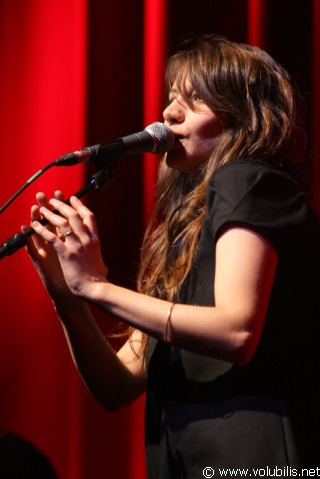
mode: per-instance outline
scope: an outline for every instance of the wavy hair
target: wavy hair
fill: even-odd
[[[179,292],[191,268],[206,208],[206,191],[209,179],[219,166],[240,158],[261,160],[273,164],[289,174],[293,174],[296,153],[300,154],[296,139],[303,138],[301,126],[298,120],[297,93],[286,71],[265,52],[257,47],[232,42],[225,38],[214,35],[207,35],[184,42],[180,51],[169,59],[166,72],[166,86],[168,93],[174,85],[187,103],[193,108],[186,91],[186,79],[190,82],[197,95],[214,111],[223,114],[226,119],[226,126],[218,137],[209,160],[202,164],[196,179],[186,173],[168,168],[164,157],[160,164],[158,178],[156,206],[144,239],[141,254],[141,261],[137,285],[140,292],[163,299],[179,301]]]
[[[192,107],[185,88],[187,78],[198,96],[214,111],[222,113],[227,119],[225,128],[218,138],[209,160],[202,165],[196,180],[185,173],[168,168],[164,158],[160,164],[158,182],[158,194],[155,211],[145,237],[142,249],[138,286],[139,292],[169,300],[178,300],[180,289],[190,270],[206,209],[206,190],[209,179],[219,166],[240,158],[261,160],[275,165],[284,171],[293,174],[295,162],[295,154],[298,150],[296,142],[302,130],[298,119],[297,94],[286,71],[265,52],[256,47],[232,42],[225,38],[212,35],[206,35],[184,43],[182,50],[170,58],[166,72],[166,87],[169,92],[174,84],[184,99]]]

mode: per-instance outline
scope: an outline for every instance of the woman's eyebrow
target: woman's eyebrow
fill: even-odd
[[[169,92],[169,95],[175,95],[179,94],[179,91],[176,87],[172,87]]]

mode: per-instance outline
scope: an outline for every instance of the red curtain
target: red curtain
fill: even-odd
[[[320,140],[317,134],[320,112],[319,78],[320,74],[319,4],[317,0],[303,2],[288,0],[176,0],[172,2],[149,0],[107,2],[80,0],[0,0],[0,102],[1,176],[0,205],[4,202],[37,170],[66,152],[138,131],[148,124],[162,119],[163,97],[162,67],[166,58],[185,35],[192,33],[213,32],[263,47],[285,66],[296,80],[306,101],[310,184],[317,193],[320,189],[319,168]],[[36,445],[51,461],[61,479],[144,478],[145,474],[143,439],[144,397],[131,407],[114,414],[104,411],[88,393],[75,371],[60,327],[47,297],[25,253],[21,251],[1,261],[0,406],[0,428],[12,431]],[[127,157],[120,162],[113,181],[103,191],[88,196],[86,200],[96,215],[111,280],[133,288],[143,232],[153,204],[153,192],[158,159],[148,154],[144,160],[140,157]],[[51,194],[55,188],[62,188],[68,196],[78,190],[94,170],[91,165],[51,169],[26,190],[1,216],[0,243],[19,230],[21,223],[28,223],[29,211],[36,191],[44,190]],[[99,323],[107,334],[117,323],[95,310]]]
[[[163,79],[163,69],[165,62],[167,31],[167,4],[166,0],[145,0],[144,27],[144,124],[147,125],[155,121],[161,121],[162,117],[163,101],[163,96],[155,92],[163,92],[164,88]],[[156,164],[151,154],[146,154],[144,162],[144,224],[147,225],[154,203],[154,187],[157,171]]]
[[[84,144],[85,126],[86,64],[86,0],[46,2],[39,0],[1,0],[0,5],[0,74],[1,201],[1,205],[29,178],[38,170],[62,154],[75,149]],[[0,427],[13,432],[32,443],[49,457],[60,477],[78,478],[77,469],[80,465],[77,451],[81,443],[81,405],[79,399],[79,380],[71,363],[61,329],[56,319],[49,301],[25,253],[22,249],[14,255],[1,261],[0,408]],[[29,224],[29,212],[36,191],[45,190],[51,195],[54,189],[60,186],[69,196],[81,186],[84,176],[82,167],[75,167],[72,171],[50,170],[25,192],[1,215],[1,241],[5,240],[20,230],[20,224]]]
[[[266,13],[266,0],[248,0],[248,32],[247,39],[249,44],[256,45],[262,48],[265,48],[265,39],[266,25],[265,21]]]

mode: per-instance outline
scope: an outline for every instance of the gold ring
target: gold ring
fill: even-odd
[[[68,232],[64,233],[65,238],[66,237],[73,233],[73,230],[69,230]]]

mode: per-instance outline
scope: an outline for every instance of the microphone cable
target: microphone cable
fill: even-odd
[[[25,182],[23,186],[17,190],[15,194],[10,197],[8,201],[6,201],[4,205],[0,207],[0,214],[4,213],[3,212],[17,197],[31,184],[45,172],[49,169],[54,166],[56,166],[56,162],[55,161],[53,162],[48,164],[44,167],[39,170]]]

